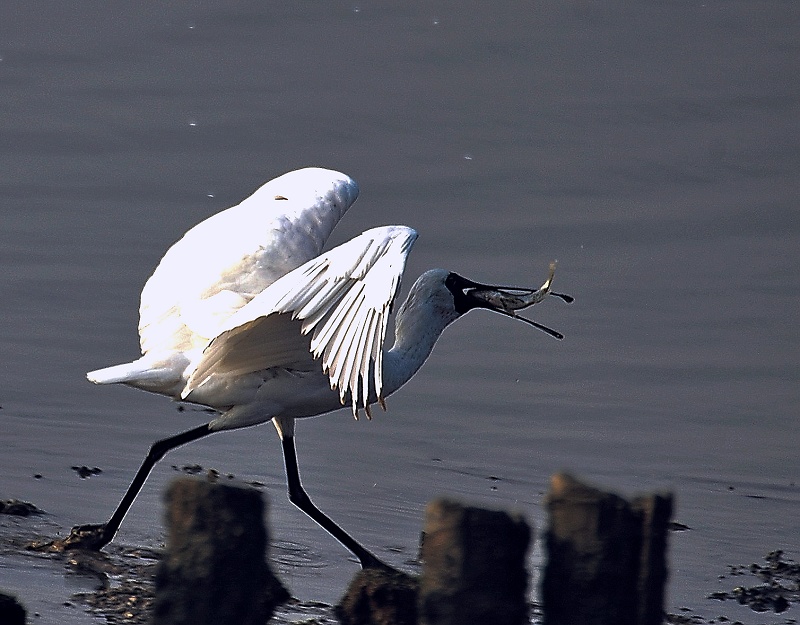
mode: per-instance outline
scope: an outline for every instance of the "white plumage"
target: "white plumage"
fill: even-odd
[[[265,184],[240,204],[210,217],[191,229],[168,250],[142,291],[139,329],[142,357],[134,362],[90,372],[87,378],[96,383],[121,383],[180,398],[194,363],[230,318],[270,285],[307,261],[318,256],[335,225],[358,196],[358,187],[352,179],[340,173],[318,168],[309,168],[288,173]]]
[[[279,279],[228,318],[195,366],[181,395],[183,399],[191,398],[214,375],[236,375],[268,369],[278,366],[297,371],[314,371],[320,367],[311,359],[320,359],[321,369],[329,375],[331,389],[338,389],[340,401],[343,405],[349,394],[354,416],[359,406],[367,408],[370,391],[369,373],[372,364],[374,394],[382,400],[383,347],[390,308],[396,296],[407,255],[417,235],[412,229],[400,225],[371,229],[329,252],[311,260]],[[310,342],[300,340],[300,335],[310,335]]]
[[[155,462],[171,449],[219,430],[237,428],[272,420],[282,440],[290,499],[350,549],[366,567],[382,564],[314,506],[300,484],[294,446],[294,419],[322,414],[349,403],[354,415],[376,402],[385,407],[383,399],[406,383],[424,363],[445,327],[471,308],[486,308],[518,319],[514,311],[537,303],[550,293],[571,301],[570,297],[550,292],[553,271],[539,290],[482,285],[442,269],[427,270],[414,284],[396,316],[394,346],[384,348],[389,315],[399,290],[406,259],[418,234],[406,226],[376,227],[329,251],[321,252],[334,226],[358,197],[358,185],[345,174],[316,167],[290,172],[267,183],[241,203],[199,223],[169,249],[142,291],[139,328],[142,356],[135,361],[90,372],[88,379],[99,384],[120,383],[215,408],[220,414],[205,425],[155,443],[112,518],[104,525],[75,527],[67,545],[101,547],[111,540]],[[560,339],[559,333],[528,321]]]

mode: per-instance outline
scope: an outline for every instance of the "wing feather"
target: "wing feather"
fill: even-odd
[[[247,368],[252,372],[277,366],[290,367],[292,358],[302,363],[313,357],[328,376],[332,389],[337,390],[343,405],[349,396],[354,415],[368,406],[371,368],[374,388],[378,398],[382,402],[382,350],[392,305],[398,293],[407,256],[417,236],[415,230],[402,226],[387,226],[370,230],[306,263],[276,281],[231,316],[204,352],[188,382],[183,394],[187,395],[215,373],[244,373]]]
[[[311,370],[316,366],[309,352],[308,341],[300,332],[300,322],[285,314],[276,314],[269,317],[259,317],[249,321],[227,334],[224,341],[212,341],[203,354],[203,361],[217,362],[217,371],[222,371],[229,375],[241,375],[266,369],[265,362],[271,367],[281,367],[296,370]],[[183,397],[187,396],[189,392],[184,392]]]
[[[167,251],[142,291],[139,330],[142,353],[165,351],[182,351],[203,348],[217,335],[227,319],[280,277],[319,255],[331,231],[358,195],[357,184],[343,173],[317,168],[306,168],[285,174],[267,183],[239,204],[208,218],[191,229]]]

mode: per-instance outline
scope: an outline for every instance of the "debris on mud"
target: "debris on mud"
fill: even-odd
[[[753,576],[762,582],[751,586],[742,584],[729,591],[712,592],[707,598],[722,601],[733,601],[758,613],[768,613],[781,614],[781,621],[769,620],[770,625],[794,625],[800,621],[795,617],[782,614],[793,606],[797,609],[800,605],[800,564],[784,557],[783,550],[774,550],[764,557],[766,564],[728,565],[728,573],[718,576],[723,581],[736,577]],[[664,622],[668,625],[712,625],[730,623],[734,625],[741,625],[741,621],[721,615],[711,619],[696,614],[692,608],[682,607],[674,613],[666,614]]]
[[[105,618],[109,625],[125,624],[130,625],[137,625],[149,622],[155,593],[154,576],[156,567],[161,555],[158,551],[145,549],[110,547],[108,553],[81,550],[70,552],[66,563],[75,574],[92,576],[99,580],[99,586],[95,591],[75,594],[74,599],[85,605],[90,613]]]
[[[79,466],[72,466],[71,469],[74,470],[81,479],[85,479],[94,475],[102,473],[101,469],[97,467],[90,468],[84,465]]]
[[[223,475],[217,470],[213,468],[204,469],[203,465],[197,464],[189,464],[181,466],[172,464],[171,467],[173,471],[180,472],[190,475],[197,475],[205,471],[206,473],[206,477],[210,480],[215,480],[220,479]],[[256,488],[262,488],[266,485],[262,482],[253,480],[251,481],[246,481],[243,483]],[[229,473],[224,475],[224,479],[233,480],[239,479],[233,474]]]
[[[35,514],[44,514],[44,512],[33,504],[19,500],[13,499],[7,500],[0,500],[0,514],[4,514],[20,516],[27,516]]]
[[[729,576],[753,575],[763,582],[752,586],[738,586],[728,592],[714,592],[708,598],[717,599],[722,601],[735,600],[740,604],[750,607],[753,611],[781,613],[785,611],[794,603],[800,603],[800,564],[791,560],[784,559],[782,550],[777,550],[765,555],[766,566],[755,563],[748,566],[737,565],[729,567]]]
[[[154,598],[152,587],[148,587],[136,582],[126,581],[114,588],[101,588],[92,593],[82,593],[75,595],[76,599],[87,605],[89,612],[94,615],[104,617],[109,625],[138,625],[150,622],[150,615]]]

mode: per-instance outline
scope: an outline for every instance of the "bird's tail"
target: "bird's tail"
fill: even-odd
[[[141,363],[141,359],[133,362],[121,364],[88,372],[86,375],[88,380],[96,384],[104,384],[129,383],[147,378],[152,374],[152,370]]]
[[[177,355],[171,359],[154,362],[154,359],[145,356],[135,361],[91,371],[86,374],[88,380],[96,384],[124,384],[153,392],[171,395],[175,393],[176,388],[183,388],[182,374],[188,360],[181,355],[176,359]]]

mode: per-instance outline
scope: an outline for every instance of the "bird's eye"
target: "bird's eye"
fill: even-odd
[[[276,195],[274,199],[277,200],[288,200],[288,198],[284,196],[280,195]]]

